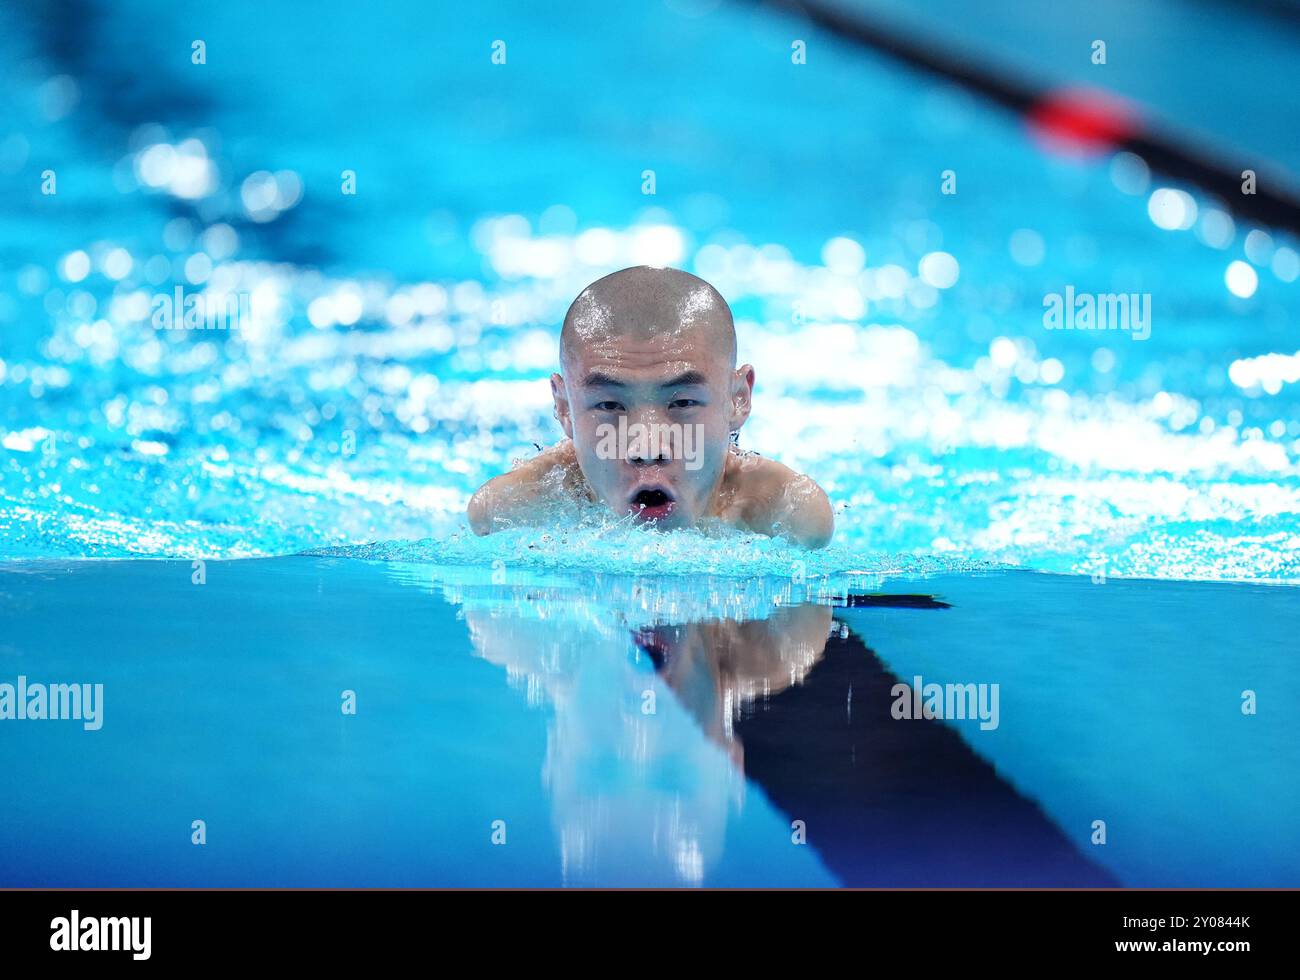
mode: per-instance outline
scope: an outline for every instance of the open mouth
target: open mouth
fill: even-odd
[[[648,487],[638,491],[632,496],[630,510],[635,517],[645,520],[658,520],[667,517],[672,511],[675,505],[672,495],[662,488],[658,487]]]
[[[633,632],[633,639],[637,647],[649,656],[654,667],[658,671],[664,670],[675,657],[676,644],[673,636],[665,634],[663,630],[652,628],[644,628]]]

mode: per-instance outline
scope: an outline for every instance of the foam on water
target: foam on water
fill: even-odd
[[[4,166],[73,157],[87,172],[52,223],[36,190],[0,243],[25,257],[0,272],[0,557],[107,556],[246,557],[357,545],[361,556],[444,561],[787,576],[794,561],[828,572],[905,560],[965,567],[991,563],[1099,575],[1300,582],[1300,360],[1292,327],[1300,313],[1296,242],[1261,228],[1238,227],[1219,202],[1159,185],[1135,159],[1054,160],[997,113],[863,55],[827,49],[843,97],[879,106],[890,141],[867,139],[785,74],[744,73],[785,42],[779,21],[743,21],[755,47],[723,42],[740,29],[727,8],[683,34],[679,70],[717,75],[746,77],[744,89],[674,110],[734,150],[736,101],[763,100],[764,119],[746,121],[747,138],[769,142],[787,186],[777,201],[766,177],[727,165],[728,191],[616,207],[576,185],[567,203],[541,204],[524,174],[499,179],[536,206],[501,214],[478,183],[502,158],[471,140],[449,164],[425,134],[464,126],[463,104],[398,98],[387,109],[399,157],[452,168],[448,183],[472,197],[454,210],[380,154],[360,207],[411,216],[404,248],[339,212],[336,149],[390,136],[344,114],[328,135],[309,123],[349,94],[328,79],[307,89],[283,88],[281,116],[247,120],[248,100],[205,104],[203,120],[155,124],[146,98],[129,133],[85,107],[51,121],[37,108],[57,69],[34,59],[20,30],[0,44],[0,67],[31,100],[0,104]],[[682,265],[716,284],[736,312],[740,358],[758,371],[754,411],[740,442],[816,477],[836,504],[837,535],[829,552],[797,557],[782,543],[740,537],[660,536],[566,523],[479,542],[467,533],[463,509],[476,486],[559,437],[547,388],[564,308],[585,285],[614,269],[640,263]],[[1044,329],[1043,298],[1069,285],[1152,294],[1151,336]],[[586,83],[575,74],[508,75],[510,105],[540,123],[514,146],[521,159],[554,154],[553,106],[574,104]],[[179,288],[212,301],[248,296],[248,314],[236,331],[154,329],[155,301]],[[915,176],[959,148],[967,167],[963,193],[941,200]],[[627,161],[593,140],[581,173],[622,173]],[[251,84],[217,63],[205,99]],[[635,106],[640,78],[610,70],[611,95]],[[302,144],[299,170],[265,170],[274,148]],[[879,176],[869,195],[842,176],[844,158]],[[396,84],[424,70],[396,53],[380,67]],[[550,35],[541,14],[521,10],[518,37]],[[828,145],[825,161],[794,152],[804,130]],[[213,37],[246,38],[245,24],[214,14]],[[705,159],[683,177],[704,189],[721,164]],[[268,11],[260,43],[289,28]],[[1172,224],[1156,204],[1169,199],[1188,220]],[[238,148],[221,143],[222,126],[246,135]],[[443,65],[470,86],[476,68]],[[168,87],[194,84],[159,68]]]
[[[867,579],[890,575],[920,576],[948,572],[989,570],[1000,566],[987,561],[956,556],[865,554],[837,546],[811,552],[783,540],[724,528],[708,532],[692,529],[662,532],[617,521],[594,520],[569,526],[510,529],[482,538],[463,528],[444,537],[312,550],[309,554],[445,566],[476,566],[481,570],[496,569],[500,575],[539,571],[573,571],[676,576],[710,575],[726,578],[760,578],[766,576],[798,581],[855,575]]]
[[[75,318],[59,318],[47,347],[63,364],[10,363],[6,390],[12,406],[24,384],[34,409],[6,434],[0,470],[0,528],[8,557],[87,554],[234,557],[272,554],[369,539],[393,541],[371,551],[402,556],[413,539],[431,560],[594,561],[603,568],[786,573],[793,558],[774,542],[622,533],[613,526],[510,533],[484,545],[465,533],[464,506],[478,483],[555,438],[545,374],[554,355],[552,336],[526,324],[483,325],[468,310],[431,316],[419,325],[384,323],[299,337],[275,319],[219,340],[149,330],[105,296],[111,312],[92,329]],[[839,570],[883,554],[934,554],[1058,570],[1161,577],[1295,580],[1300,577],[1300,479],[1295,442],[1215,419],[1195,397],[1161,391],[1146,399],[1021,381],[1043,367],[1030,342],[994,341],[989,355],[964,368],[936,357],[912,329],[898,324],[788,323],[740,319],[741,357],[760,366],[755,413],[742,441],[820,479],[837,505],[837,549],[807,561]],[[254,293],[279,283],[281,305],[293,310],[344,287],[301,270],[235,264],[229,274]],[[552,282],[484,290],[475,308],[507,295],[558,308]],[[377,320],[404,290],[370,285]],[[598,272],[575,262],[573,283]],[[458,287],[428,285],[444,298]]]

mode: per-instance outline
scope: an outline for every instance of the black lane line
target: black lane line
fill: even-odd
[[[950,604],[931,595],[925,594],[866,594],[850,593],[844,596],[832,596],[832,606],[844,608],[904,608],[947,609],[952,608]]]
[[[902,682],[852,628],[846,637],[832,634],[820,659],[801,683],[745,708],[733,729],[743,748],[744,774],[762,789],[774,806],[793,820],[803,820],[808,841],[840,883],[852,887],[1117,887],[1121,882],[1080,844],[1078,827],[1068,836],[1034,798],[1025,794],[973,748],[949,722],[927,719],[902,720],[893,718],[894,686]]]
[[[1235,215],[1300,235],[1300,200],[1275,172],[1261,170],[1257,161],[1242,159],[1224,160],[1151,126],[1145,119],[1135,120],[1136,133],[1113,142],[1114,150],[1125,150],[1143,158],[1151,168],[1173,178],[1200,186],[1206,193],[1217,196]],[[889,55],[905,63],[957,83],[1026,117],[1034,110],[1050,103],[1057,90],[1009,77],[909,37],[857,13],[851,13],[811,0],[766,0],[769,7],[789,11],[842,38]],[[1256,194],[1242,194],[1242,170],[1256,171]]]

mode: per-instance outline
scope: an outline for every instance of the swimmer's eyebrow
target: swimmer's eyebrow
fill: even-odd
[[[623,388],[627,387],[626,383],[599,372],[591,372],[582,379],[581,387],[604,387]]]
[[[684,387],[696,385],[707,385],[707,380],[704,375],[697,371],[692,370],[684,373],[662,384],[660,388],[669,388]]]
[[[582,379],[581,387],[600,387],[623,388],[629,387],[627,383],[600,372],[591,372]],[[659,387],[664,389],[707,384],[707,380],[703,374],[697,371],[691,370],[663,383]]]

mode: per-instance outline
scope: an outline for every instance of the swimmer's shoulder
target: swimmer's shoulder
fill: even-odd
[[[521,461],[509,471],[491,479],[478,489],[469,502],[467,514],[472,529],[480,536],[510,524],[524,522],[534,508],[553,497],[581,495],[582,480],[572,440],[564,439],[528,459]]]
[[[744,518],[751,528],[762,533],[783,535],[806,547],[819,548],[827,544],[832,536],[834,524],[833,511],[827,494],[812,478],[798,472],[776,460],[751,453],[736,453],[729,459],[727,480],[735,487],[737,497],[745,501]]]

